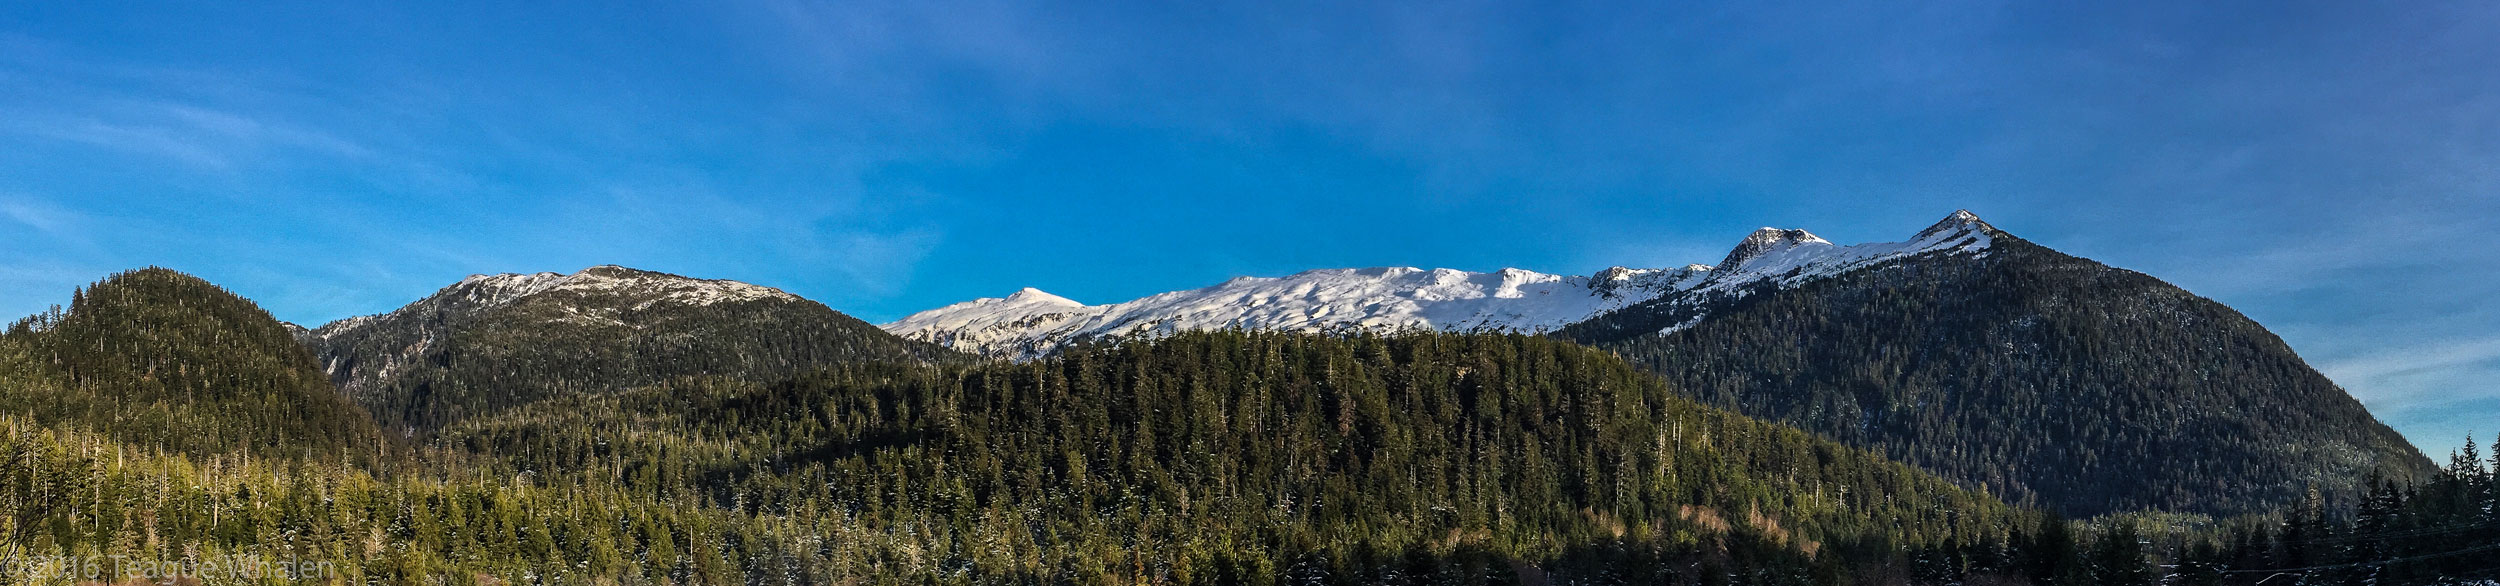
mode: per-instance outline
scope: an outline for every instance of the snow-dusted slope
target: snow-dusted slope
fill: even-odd
[[[1696,283],[1708,268],[1698,266],[1671,270],[1611,269],[1596,276],[1560,276],[1515,269],[1486,273],[1405,267],[1313,270],[1277,278],[1241,277],[1211,287],[1161,294],[1124,303],[1088,306],[1030,288],[1004,298],[984,298],[923,312],[880,327],[903,337],[934,342],[964,351],[1009,358],[1030,358],[1046,354],[1066,344],[1101,337],[1234,328],[1315,331],[1355,327],[1388,330],[1415,328],[1450,330],[1495,329],[1529,331],[1551,329]]]
[[[955,359],[950,351],[899,338],[825,306],[776,289],[733,281],[700,279],[615,266],[596,266],[572,273],[473,275],[390,313],[335,321],[303,337],[333,381],[391,428],[412,433],[546,397],[579,392],[606,392],[689,376],[730,377],[766,381],[837,364],[863,362],[926,362]]]
[[[1714,277],[1697,290],[1704,291],[1725,290],[1767,279],[1776,279],[1782,287],[1786,287],[1910,256],[1938,252],[1983,255],[1997,230],[1966,210],[1956,212],[1903,242],[1838,246],[1804,231],[1763,228],[1748,236],[1717,266]]]
[[[1513,268],[1487,273],[1404,267],[1314,270],[1276,278],[1240,277],[1206,288],[1166,293],[1117,304],[1087,305],[1029,288],[1004,298],[982,298],[922,312],[880,327],[900,336],[994,357],[1026,359],[1047,355],[1068,344],[1091,340],[1234,328],[1297,331],[1432,329],[1446,331],[1548,331],[1631,305],[1666,298],[1738,294],[1748,286],[1770,279],[1783,288],[1904,257],[1933,253],[1984,255],[1995,230],[1967,211],[1960,211],[1904,242],[1837,246],[1802,230],[1761,229],[1746,238],[1716,266],[1693,265],[1671,269],[1611,268],[1591,276],[1551,275]]]
[[[297,336],[313,347],[323,360],[323,368],[352,392],[375,379],[390,377],[404,369],[412,359],[433,349],[447,335],[448,325],[491,315],[546,325],[571,323],[603,327],[640,328],[624,314],[661,306],[700,307],[729,302],[772,299],[799,302],[804,300],[779,290],[735,281],[699,279],[604,264],[569,274],[556,273],[472,275],[391,313],[343,318]],[[364,376],[349,378],[343,374],[353,362],[341,343],[375,336],[405,338],[410,342],[367,367]],[[526,300],[562,296],[569,299],[549,305],[557,310],[510,312],[502,311]]]
[[[545,272],[524,274],[473,275],[444,288],[424,299],[387,314],[351,317],[327,324],[309,333],[313,339],[325,339],[384,320],[421,311],[435,314],[477,314],[504,307],[524,299],[547,294],[571,294],[599,298],[603,301],[597,304],[585,304],[571,312],[573,318],[588,314],[610,314],[626,310],[645,310],[657,305],[709,306],[720,303],[769,299],[797,301],[801,298],[776,289],[736,281],[687,278],[670,274],[606,265],[591,267],[572,274]],[[588,319],[614,316],[587,315]]]

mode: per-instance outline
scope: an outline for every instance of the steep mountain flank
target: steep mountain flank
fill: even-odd
[[[1610,350],[1668,378],[1707,403],[1794,425],[1892,456],[2020,502],[2034,502],[2073,516],[2148,508],[2221,514],[2251,512],[2294,503],[2308,487],[2355,495],[2373,472],[2399,479],[2417,478],[2432,469],[2428,460],[2264,328],[2229,308],[2147,276],[2049,250],[1969,218],[1948,220],[1929,231],[1968,231],[1990,241],[1985,255],[1917,255],[1787,287],[1768,280],[1707,295],[1651,301],[1565,328],[1556,335]]]

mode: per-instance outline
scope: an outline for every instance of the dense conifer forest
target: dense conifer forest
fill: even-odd
[[[0,413],[19,415],[34,424],[82,427],[131,446],[201,457],[235,454],[308,457],[323,461],[372,463],[387,449],[370,417],[342,397],[315,369],[311,356],[301,350],[290,331],[257,306],[205,281],[169,270],[153,268],[123,273],[74,293],[70,305],[12,323],[0,353],[12,386],[0,395]]]
[[[1069,551],[1158,552],[1137,560],[1160,573],[1248,575],[1386,572],[1417,555],[1428,570],[1452,556],[1476,560],[1548,560],[1602,549],[1688,573],[1722,543],[1743,543],[1749,559],[1715,562],[1841,572],[1840,560],[1877,559],[1902,546],[1938,543],[1951,535],[1996,535],[2021,515],[1990,499],[1868,454],[1677,399],[1662,384],[1596,351],[1540,338],[1512,336],[1318,337],[1217,332],[1080,352],[1050,361],[957,371],[871,367],[837,370],[773,386],[701,380],[614,396],[554,401],[446,430],[445,444],[531,471],[562,471],[662,499],[777,515],[799,502],[809,511],[838,510],[860,523],[890,531],[926,530],[995,540],[973,565],[1039,575],[1129,573],[1059,556]]]
[[[1433,334],[1324,336],[1220,331],[1101,346],[1031,363],[842,362],[790,377],[678,376],[613,392],[561,393],[450,423],[426,439],[389,436],[326,386],[308,350],[251,303],[187,275],[156,269],[121,274],[79,293],[68,308],[15,324],[0,340],[0,546],[14,580],[68,584],[25,564],[64,559],[322,561],[327,582],[389,584],[1972,584],[2404,584],[2493,576],[2500,490],[2472,447],[2441,471],[2375,482],[2350,497],[2317,492],[2280,511],[2225,518],[2145,513],[2073,522],[2018,507],[1867,451],[1704,405],[1608,353],[1542,336]],[[267,575],[209,583],[301,583]],[[107,582],[151,577],[107,572]]]

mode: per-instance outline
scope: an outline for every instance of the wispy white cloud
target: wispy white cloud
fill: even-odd
[[[22,253],[14,261],[20,268],[40,260],[51,263],[45,271],[57,273],[61,263],[73,261],[91,261],[103,255],[105,250],[101,234],[105,220],[30,194],[0,191],[0,248]]]
[[[0,193],[0,218],[4,218],[11,222],[51,236],[69,235],[86,223],[83,214],[42,201]]]
[[[371,149],[314,127],[287,122],[276,115],[249,113],[198,104],[155,99],[130,99],[88,94],[56,103],[19,105],[17,113],[0,128],[21,135],[155,157],[207,171],[234,171],[253,164],[302,154],[350,158],[370,155]]]

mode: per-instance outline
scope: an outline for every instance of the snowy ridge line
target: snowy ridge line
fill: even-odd
[[[1094,340],[1158,337],[1184,331],[1239,329],[1320,332],[1354,329],[1388,332],[1402,330],[1547,332],[1633,305],[1659,300],[1697,302],[1716,296],[1739,295],[1765,280],[1784,288],[1904,258],[1937,253],[1984,256],[1997,230],[1967,211],[1958,211],[1906,241],[1838,246],[1803,230],[1764,228],[1746,237],[1716,266],[1695,264],[1673,269],[1610,268],[1590,276],[1554,275],[1518,269],[1485,272],[1399,267],[1312,270],[1281,277],[1239,277],[1205,288],[1164,293],[1122,303],[1088,305],[1028,287],[1003,298],[982,298],[921,312],[879,327],[900,336],[983,355],[1021,360],[1043,357],[1070,344]],[[1697,317],[1677,325],[1685,328],[1700,321]]]
[[[1029,288],[1004,298],[984,298],[923,312],[881,327],[896,334],[987,355],[1020,358],[1040,357],[1070,343],[1106,337],[1125,337],[1232,328],[1313,331],[1344,329],[1547,330],[1654,297],[1658,292],[1686,286],[1706,272],[1696,267],[1666,270],[1616,268],[1595,276],[1560,276],[1515,269],[1487,273],[1407,267],[1313,270],[1282,277],[1239,277],[1211,287],[1160,294],[1124,303],[1090,306]]]
[[[797,300],[801,298],[777,289],[735,281],[692,278],[602,264],[569,274],[547,272],[520,274],[471,275],[415,303],[381,314],[343,318],[312,330],[312,336],[323,339],[379,321],[414,311],[456,309],[466,312],[486,311],[545,293],[565,291],[592,293],[634,294],[640,300],[630,309],[643,310],[664,302],[696,306],[776,298]]]

